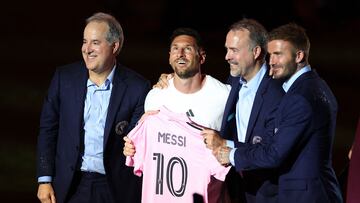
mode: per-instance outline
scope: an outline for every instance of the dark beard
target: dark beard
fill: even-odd
[[[184,79],[190,78],[197,74],[199,71],[196,69],[191,69],[183,71],[179,71],[176,67],[175,70],[176,76],[177,74],[179,78]]]
[[[297,66],[297,64],[293,62],[289,62],[291,63],[286,64],[286,66],[289,71],[287,75],[286,74],[284,78],[282,78],[284,82],[285,81],[289,80],[296,72]]]

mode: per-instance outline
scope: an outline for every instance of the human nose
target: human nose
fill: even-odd
[[[274,56],[272,55],[270,55],[269,58],[269,65],[271,66],[275,64],[276,60]]]
[[[177,53],[178,57],[184,56],[185,54],[185,49],[183,48],[179,48]]]
[[[82,51],[87,54],[88,54],[92,52],[92,48],[90,44],[87,43],[83,43],[82,47]]]
[[[230,52],[228,51],[226,51],[225,59],[227,62],[230,58]]]

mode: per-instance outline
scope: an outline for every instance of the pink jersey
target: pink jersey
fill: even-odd
[[[158,203],[193,203],[193,194],[196,193],[203,196],[204,202],[208,203],[207,196],[207,188],[211,175],[218,179],[223,181],[230,168],[222,166],[213,155],[211,150],[207,149],[200,134],[200,130],[190,126],[187,122],[190,122],[185,114],[179,114],[171,112],[163,106],[158,114],[147,116],[145,120],[137,125],[128,135],[135,146],[136,152],[133,158],[127,157],[126,165],[130,166],[134,166],[134,173],[139,176],[143,174],[142,197],[142,202],[147,203],[151,202]]]

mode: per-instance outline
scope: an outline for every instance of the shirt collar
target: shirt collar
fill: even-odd
[[[104,86],[106,87],[113,82],[113,79],[116,67],[116,64],[115,64],[110,73],[107,77],[107,79],[106,79],[104,84],[100,86]],[[87,87],[94,86],[96,86],[95,82],[94,84],[89,78],[87,81]]]
[[[301,76],[303,74],[307,72],[311,71],[311,69],[310,65],[308,65],[302,68],[294,74],[286,81],[283,83],[282,87],[286,93],[290,88],[291,86],[295,81],[295,80]]]
[[[239,81],[244,87],[248,87],[251,90],[256,92],[259,86],[262,79],[266,73],[267,67],[265,63],[261,66],[261,67],[257,74],[251,79],[249,80],[251,81],[246,81],[242,76]]]

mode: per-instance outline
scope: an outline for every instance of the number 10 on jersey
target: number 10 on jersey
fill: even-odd
[[[186,163],[184,159],[180,157],[172,157],[168,162],[166,168],[166,183],[169,191],[172,195],[176,197],[180,197],[183,196],[186,188],[188,173],[188,171]],[[164,174],[164,155],[161,153],[153,153],[153,160],[157,161],[156,180],[156,194],[162,195],[163,193],[163,188],[164,180],[163,182]],[[181,182],[180,187],[176,190],[174,187],[174,180],[173,182],[174,175],[173,173],[174,169],[174,165],[179,164],[181,171],[180,177],[179,174],[175,174],[175,178],[177,178],[181,177]]]

